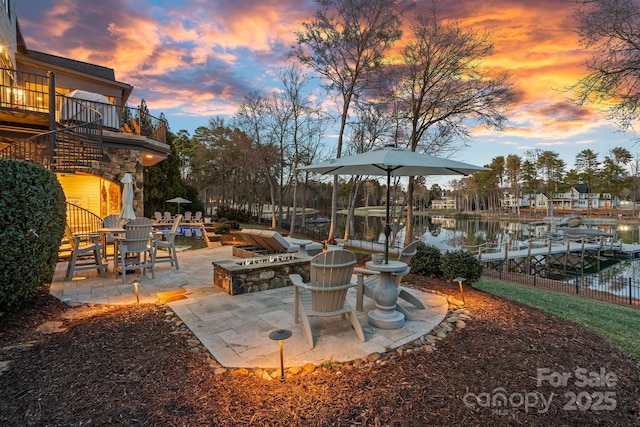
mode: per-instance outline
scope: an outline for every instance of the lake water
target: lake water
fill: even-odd
[[[489,242],[500,244],[505,242],[524,241],[530,238],[538,238],[553,230],[547,225],[531,225],[533,221],[525,222],[478,219],[460,219],[432,216],[415,217],[414,240],[420,240],[443,251],[474,247]],[[589,276],[593,287],[598,287],[599,280],[616,283],[624,283],[627,278],[638,278],[640,274],[640,259],[621,261],[595,275]],[[384,232],[385,218],[376,216],[356,216],[354,227],[355,231],[351,238],[368,242],[385,243]],[[623,243],[631,244],[640,242],[640,225],[616,224],[581,224],[580,228],[595,228],[613,235],[615,241],[619,240]],[[403,247],[405,228],[403,222],[392,224],[393,234],[392,246]],[[343,235],[346,215],[338,215],[337,237]],[[615,288],[607,288],[609,292],[618,293]]]
[[[461,219],[432,216],[421,216],[415,218],[414,227],[414,240],[418,239],[444,250],[453,250],[465,247],[475,246],[488,242],[499,244],[509,241],[525,241],[530,238],[538,238],[551,231],[549,225],[537,225],[525,222],[478,219]],[[354,225],[355,231],[351,237],[358,240],[384,243],[384,232],[385,217],[370,216],[356,216]],[[614,240],[619,240],[628,244],[640,242],[640,225],[632,225],[582,224],[580,228],[594,228],[613,235]],[[405,227],[403,222],[392,224],[393,236],[392,246],[401,247],[404,240]],[[339,215],[337,228],[339,237],[343,234],[346,219],[346,215]]]

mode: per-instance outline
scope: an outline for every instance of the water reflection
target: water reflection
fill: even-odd
[[[553,225],[537,222],[524,222],[480,219],[463,219],[435,216],[420,216],[415,218],[414,227],[414,240],[418,239],[443,251],[463,249],[471,250],[485,244],[502,246],[506,243],[526,245],[527,240],[537,239],[554,232]],[[609,291],[615,293],[624,292],[629,277],[635,278],[640,276],[640,259],[622,261],[598,273],[585,278],[588,287],[598,288],[600,283],[606,283]],[[353,239],[371,242],[384,243],[385,237],[383,233],[385,218],[376,216],[355,216]],[[613,240],[628,244],[640,243],[640,225],[618,224],[583,224],[579,227],[597,229],[613,235]],[[392,246],[399,248],[403,246],[405,231],[404,222],[394,222],[392,226]],[[344,231],[344,215],[340,215],[337,230]]]

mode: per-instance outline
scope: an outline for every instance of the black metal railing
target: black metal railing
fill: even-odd
[[[584,274],[580,272],[570,272],[558,270],[534,269],[531,275],[521,273],[506,271],[499,264],[493,267],[484,267],[483,276],[509,282],[532,286],[543,289],[572,294],[587,298],[618,304],[629,305],[636,308],[640,308],[640,279],[631,277],[625,277],[621,275],[612,275],[605,272],[590,274]]]
[[[101,118],[96,121],[40,134],[14,143],[0,150],[0,157],[18,160],[25,160],[42,166],[56,172],[71,172],[89,170],[92,166],[92,162],[102,159],[102,133]]]
[[[48,113],[49,109],[49,77],[45,76],[22,72],[4,68],[0,68],[0,107],[21,110],[25,110],[35,112]]]
[[[80,234],[84,235],[88,234],[97,233],[99,228],[101,228],[103,221],[99,216],[88,210],[74,204],[67,202],[66,205],[66,212],[67,222],[73,234]]]
[[[157,118],[153,116],[144,110],[137,108],[126,106],[115,106],[115,108],[107,108],[103,115],[105,124],[119,123],[117,129],[123,133],[143,136],[155,141],[166,143],[166,136],[168,129],[168,125],[166,120]]]
[[[168,126],[166,120],[157,118],[153,116],[143,109],[126,106],[118,106],[108,103],[77,99],[59,95],[56,97],[57,109],[57,121],[64,124],[74,123],[83,120],[82,112],[76,106],[78,102],[93,110],[99,112],[103,120],[103,127],[110,130],[122,132],[123,133],[144,136],[155,141],[165,143]]]
[[[168,130],[167,121],[153,116],[145,109],[126,106],[117,106],[113,104],[73,98],[59,94],[55,94],[55,118],[59,123],[76,122],[91,122],[76,105],[80,103],[102,115],[104,128],[129,134],[141,135],[153,140],[166,143],[166,134]],[[0,108],[29,111],[48,114],[51,108],[50,104],[51,80],[49,76],[38,75],[0,67]]]

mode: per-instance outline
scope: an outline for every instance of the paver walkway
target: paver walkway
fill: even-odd
[[[318,365],[327,360],[342,362],[365,357],[369,354],[399,347],[428,333],[443,320],[448,308],[446,299],[440,295],[411,290],[425,305],[426,310],[418,310],[406,304],[416,320],[407,321],[404,327],[396,330],[383,330],[369,326],[366,312],[374,307],[374,302],[366,297],[364,311],[357,313],[367,341],[360,342],[348,321],[338,317],[325,319],[311,318],[312,328],[316,341],[314,349],[309,349],[301,323],[295,324],[293,318],[293,288],[289,287],[242,295],[232,296],[213,286],[213,274],[212,261],[232,258],[230,246],[180,252],[180,271],[173,271],[168,263],[159,264],[156,268],[155,279],[137,274],[127,274],[128,283],[124,285],[121,277],[115,280],[111,264],[106,278],[101,278],[96,271],[80,271],[76,276],[84,276],[82,280],[64,281],[66,262],[58,262],[50,293],[68,304],[102,304],[113,305],[138,303],[132,281],[139,280],[138,295],[140,303],[154,303],[162,299],[207,348],[215,359],[225,367],[270,368],[279,367],[279,346],[267,337],[275,328],[292,330],[292,337],[284,342],[285,366],[300,366],[306,363]],[[348,302],[355,308],[355,289],[350,289]]]

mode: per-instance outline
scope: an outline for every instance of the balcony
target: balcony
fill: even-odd
[[[0,68],[0,122],[15,123],[32,127],[50,128],[50,96],[55,96],[55,122],[64,126],[70,126],[91,121],[81,114],[86,114],[87,109],[77,107],[77,103],[81,103],[100,114],[103,120],[103,129],[127,135],[136,135],[145,137],[157,142],[166,143],[166,134],[168,127],[165,120],[154,117],[145,110],[127,106],[118,106],[105,102],[99,102],[77,99],[75,103],[70,102],[68,97],[55,92],[50,77]]]

